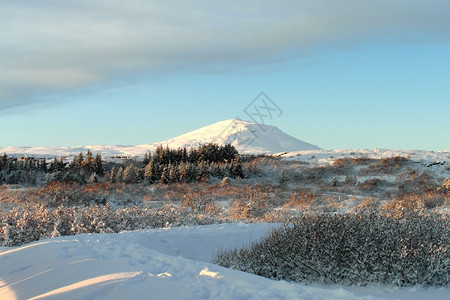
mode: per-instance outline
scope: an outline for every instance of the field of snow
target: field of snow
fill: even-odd
[[[281,225],[263,223],[257,224],[231,223],[227,224],[145,230],[115,234],[97,234],[62,237],[40,241],[19,247],[11,248],[0,248],[0,299],[234,299],[418,299],[448,299],[450,288],[393,288],[376,286],[368,287],[356,287],[305,285],[272,280],[218,266],[209,262],[219,250],[244,246],[262,237],[270,228]]]
[[[422,163],[424,166],[431,163],[438,162],[444,162],[450,160],[450,150],[436,151],[412,150],[401,150],[381,149],[376,148],[372,149],[348,149],[326,150],[319,150],[297,151],[283,152],[274,154],[275,156],[285,158],[283,159],[307,162],[317,165],[324,165],[332,163],[335,160],[341,158],[353,158],[364,157],[374,159],[380,159],[400,156],[408,158],[418,163]]]

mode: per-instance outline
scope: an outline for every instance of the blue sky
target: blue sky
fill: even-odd
[[[46,0],[37,5],[32,1],[4,1],[0,11],[0,84],[0,146],[67,146],[109,144],[141,144],[161,141],[218,121],[238,117],[248,119],[243,110],[262,90],[283,110],[283,114],[266,122],[298,138],[326,149],[357,148],[375,148],[442,150],[450,148],[450,3],[446,1],[313,1],[261,1],[257,4],[244,0],[236,4],[207,1],[175,1],[170,3],[146,1],[76,1],[68,3]]]

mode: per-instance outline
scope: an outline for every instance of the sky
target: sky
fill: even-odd
[[[0,138],[0,147],[16,146],[136,145],[162,141],[219,121],[238,117],[245,120],[250,120],[244,111],[262,91],[280,108],[281,112],[264,123],[274,125],[290,135],[325,149],[382,148],[397,149],[450,150],[450,1],[385,0],[373,1],[358,0],[274,1],[148,1],[140,0],[116,1],[4,0],[0,5]]]

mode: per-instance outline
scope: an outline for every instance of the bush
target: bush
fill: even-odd
[[[305,210],[310,209],[313,204],[315,203],[317,197],[313,192],[307,190],[303,192],[296,192],[291,194],[289,200],[286,204],[283,205],[284,208],[293,208]]]
[[[399,218],[374,212],[359,212],[352,214],[334,214],[304,215],[291,224],[275,230],[268,236],[260,241],[244,249],[222,252],[212,261],[216,264],[270,278],[307,283],[336,283],[350,285],[365,285],[369,283],[378,283],[397,286],[425,285],[438,286],[447,286],[449,280],[450,258],[449,254],[450,226],[448,217],[433,215],[410,215]]]
[[[448,207],[450,203],[450,194],[444,191],[439,191],[430,190],[420,193],[405,193],[386,202],[381,207],[388,212],[392,213],[397,215],[408,214],[414,211],[423,211],[437,208],[442,207]]]
[[[203,212],[199,214],[174,209],[171,205],[159,209],[153,209],[134,207],[114,209],[109,205],[94,205],[86,207],[78,206],[66,207],[62,206],[56,207],[47,207],[43,205],[28,205],[24,206],[17,206],[10,210],[0,210],[0,246],[17,246],[46,238],[87,233],[116,233],[121,231],[191,224],[209,224],[218,222],[214,216],[216,212],[209,214]]]
[[[450,178],[447,178],[443,181],[442,186],[442,187],[446,189],[448,191],[450,191]]]

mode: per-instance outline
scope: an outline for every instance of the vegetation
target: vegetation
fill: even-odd
[[[222,252],[212,261],[220,265],[270,278],[307,283],[338,283],[348,285],[365,285],[369,283],[378,283],[397,286],[425,285],[438,286],[447,286],[449,282],[450,268],[450,220],[443,216],[414,214],[397,217],[387,214],[363,211],[364,212],[341,214],[305,214],[279,229],[274,230],[270,235],[247,248]]]
[[[155,152],[146,154],[142,160],[124,158],[107,161],[89,151],[75,156],[71,161],[61,158],[49,159],[26,157],[17,158],[4,155],[0,156],[0,246],[15,246],[50,237],[88,233],[118,232],[125,230],[193,224],[204,224],[239,221],[250,222],[276,222],[287,224],[261,241],[247,248],[220,253],[215,263],[272,278],[304,282],[340,283],[354,285],[377,283],[402,286],[417,284],[443,286],[448,285],[448,267],[450,188],[447,180],[426,167],[417,168],[416,163],[404,157],[377,159],[359,157],[336,159],[334,163],[317,166],[304,161],[290,161],[271,156],[260,155],[256,156],[241,155],[230,145],[207,144],[194,149],[158,147]]]
[[[189,150],[185,148],[171,149],[159,146],[154,153],[146,153],[142,163],[137,162],[126,165],[113,166],[109,172],[109,182],[140,183],[138,182],[156,183],[160,182],[166,184],[181,182],[206,181],[208,177],[217,177],[244,178],[240,156],[236,149],[230,145],[220,146],[216,144],[207,144]],[[105,174],[105,168],[100,153],[94,156],[89,149],[85,157],[82,152],[73,158],[72,162],[66,164],[62,158],[55,158],[48,164],[46,160],[24,157],[20,158],[8,157],[5,153],[0,159],[0,183],[13,184],[36,184],[36,179],[45,173],[46,182],[73,182],[81,184],[100,182]]]

